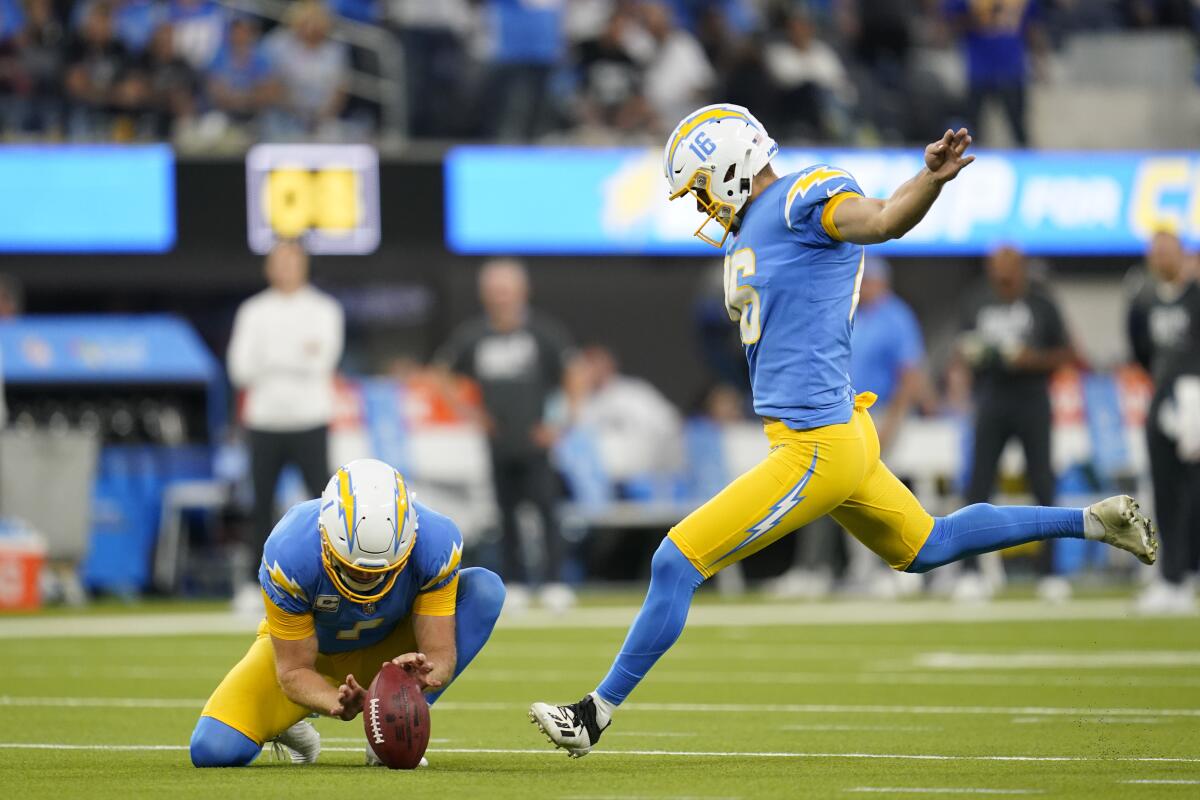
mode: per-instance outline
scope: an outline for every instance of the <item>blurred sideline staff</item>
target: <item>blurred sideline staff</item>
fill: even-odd
[[[475,380],[481,387],[484,411],[483,426],[489,443],[493,484],[500,516],[503,574],[510,609],[529,604],[527,567],[522,552],[516,509],[523,502],[531,503],[540,518],[543,540],[544,584],[540,593],[544,606],[563,610],[575,601],[570,589],[562,582],[563,542],[556,508],[559,498],[558,477],[550,464],[549,451],[556,433],[544,422],[548,398],[561,389],[575,348],[561,325],[529,308],[529,278],[523,265],[512,258],[485,262],[479,273],[479,295],[485,314],[458,327],[433,359],[438,366]]]
[[[298,242],[288,241],[277,244],[265,258],[265,273],[269,287],[245,301],[237,310],[227,356],[229,375],[234,386],[245,391],[242,420],[248,435],[254,493],[249,569],[235,595],[235,610],[262,613],[262,602],[257,577],[264,542],[276,522],[274,498],[279,475],[289,463],[298,466],[310,498],[320,496],[328,476],[328,427],[333,414],[333,376],[344,347],[344,314],[338,302],[309,283],[309,256]]]
[[[1173,233],[1163,231],[1153,237],[1146,259],[1147,273],[1136,277],[1139,283],[1128,312],[1129,335],[1135,359],[1151,373],[1155,389],[1146,420],[1146,434],[1157,516],[1162,535],[1161,581],[1148,587],[1138,600],[1138,610],[1148,614],[1193,613],[1196,605],[1193,589],[1185,581],[1188,572],[1200,570],[1200,354],[1200,289],[1187,263],[1180,239]]]
[[[0,274],[0,320],[12,319],[20,316],[22,312],[23,300],[21,287],[14,277],[4,274]],[[2,361],[0,361],[0,428],[7,426],[7,408],[4,390],[4,374]]]
[[[1056,303],[1047,291],[1029,280],[1024,255],[1014,247],[1004,245],[993,252],[987,262],[987,285],[969,299],[963,311],[959,352],[972,371],[975,406],[972,465],[965,501],[967,505],[988,502],[994,490],[1000,458],[1010,439],[1018,439],[1024,452],[1028,485],[1038,505],[1054,506],[1055,480],[1051,458],[1051,410],[1049,379],[1054,371],[1071,363],[1075,356]],[[1047,599],[1063,600],[1071,589],[1064,579],[1053,577],[1052,549],[1044,545],[1039,556],[1040,594]],[[963,575],[955,591],[959,600],[987,599],[996,589],[980,576],[974,559],[964,562]]]
[[[622,373],[613,351],[603,345],[592,344],[582,350],[572,373],[577,377],[572,382],[573,423],[596,437],[608,478],[616,482],[678,473],[683,463],[683,423],[679,412],[655,386],[645,379]]]

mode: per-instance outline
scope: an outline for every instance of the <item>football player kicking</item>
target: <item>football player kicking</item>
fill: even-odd
[[[1158,550],[1153,527],[1130,496],[1113,497],[1083,509],[973,505],[941,518],[933,518],[881,461],[879,440],[867,410],[876,398],[869,393],[855,394],[848,379],[851,334],[867,245],[902,237],[923,219],[944,186],[975,159],[964,154],[972,140],[966,129],[948,132],[924,150],[925,167],[886,200],[867,198],[849,173],[823,164],[781,177],[769,165],[779,147],[746,108],[718,104],[695,111],[678,125],[665,146],[664,165],[672,200],[692,193],[705,220],[695,234],[712,245],[725,247],[725,294],[730,318],[738,323],[749,366],[755,411],[762,416],[770,450],[765,459],[672,529],[654,554],[648,594],[611,669],[595,690],[571,705],[533,704],[529,715],[555,745],[577,758],[591,751],[623,701],[682,632],[694,592],[707,578],[827,513],[896,570],[921,573],[964,557],[1035,541],[1061,537],[1101,540],[1152,564]]]
[[[267,615],[246,655],[225,677],[206,704],[190,740],[191,760],[196,767],[245,766],[254,760],[268,740],[287,748],[294,763],[314,763],[320,751],[320,736],[306,718],[314,712],[350,721],[362,711],[367,687],[384,662],[390,660],[416,676],[432,704],[484,646],[502,609],[505,588],[497,575],[481,568],[459,569],[463,542],[454,522],[413,500],[400,473],[380,460],[355,460],[335,472],[320,498],[297,504],[282,518],[265,543],[259,574]],[[367,764],[379,763],[368,745]]]

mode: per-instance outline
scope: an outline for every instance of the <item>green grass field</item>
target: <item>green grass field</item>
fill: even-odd
[[[145,614],[58,616],[0,620],[0,780],[5,797],[272,797],[697,798],[904,796],[1198,797],[1200,789],[1200,621],[1125,619],[1118,600],[1081,601],[1049,613],[1027,601],[1004,601],[982,610],[948,613],[945,604],[925,602],[871,606],[733,604],[706,597],[687,632],[622,711],[595,754],[577,762],[551,750],[525,716],[530,700],[575,700],[602,676],[635,609],[630,606],[594,606],[556,626],[541,618],[503,622],[489,646],[434,711],[429,769],[406,773],[364,768],[362,722],[319,721],[325,748],[318,766],[294,767],[263,758],[245,770],[195,770],[188,761],[186,743],[203,699],[248,645],[248,634],[127,635],[140,624],[149,632],[178,621],[216,619],[210,606],[189,615],[157,606]]]

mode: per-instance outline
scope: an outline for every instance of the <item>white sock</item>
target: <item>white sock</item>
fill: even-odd
[[[589,694],[593,698],[597,713],[597,722],[602,729],[608,725],[614,713],[618,706],[604,699],[595,691]]]
[[[1094,513],[1091,506],[1083,509],[1084,535],[1085,539],[1094,540],[1100,540],[1104,537],[1105,530],[1104,526],[1097,514]]]

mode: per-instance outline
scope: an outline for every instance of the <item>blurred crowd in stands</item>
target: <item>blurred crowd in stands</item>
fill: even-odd
[[[976,119],[984,102],[996,100],[1009,119],[1016,142],[1025,142],[1024,86],[1042,75],[1039,60],[1076,31],[1169,27],[1200,31],[1200,4],[1190,0],[577,0],[230,0],[0,0],[0,129],[5,139],[142,140],[173,138],[208,145],[261,138],[350,140],[388,133],[423,139],[575,140],[656,139],[690,109],[718,99],[748,105],[779,138],[860,142],[924,140],[927,130]],[[399,74],[386,74],[385,60],[368,42],[379,41],[404,57]],[[389,130],[379,109],[393,103],[403,108],[404,131]],[[356,76],[383,77],[379,91],[362,90]],[[386,37],[363,37],[364,24],[385,32]]]

